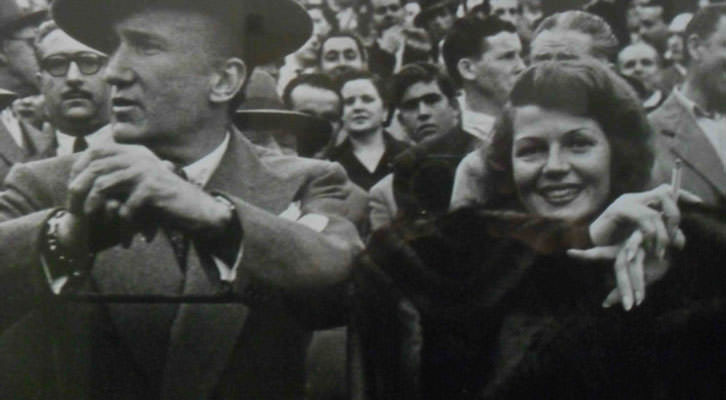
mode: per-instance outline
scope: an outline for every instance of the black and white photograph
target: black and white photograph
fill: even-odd
[[[467,400],[572,399],[726,399],[726,0],[0,0],[0,400]]]

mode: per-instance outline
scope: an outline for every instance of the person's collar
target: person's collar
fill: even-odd
[[[187,177],[188,180],[198,186],[203,187],[207,184],[215,170],[217,169],[229,145],[231,135],[228,131],[222,143],[210,153],[198,160],[182,168]]]
[[[663,97],[662,92],[659,90],[655,90],[643,103],[643,107],[647,109],[651,109],[659,105]]]
[[[676,99],[690,112],[697,118],[720,119],[724,116],[715,112],[709,112],[705,110],[700,106],[682,93],[680,87],[675,87],[673,91]]]
[[[491,140],[491,133],[497,118],[488,114],[471,110],[468,106],[464,92],[462,91],[459,101],[461,113],[461,124],[464,131],[481,140],[488,142]]]
[[[6,128],[12,138],[19,147],[25,149],[25,142],[19,120],[15,114],[12,110],[12,107],[7,107],[0,112],[0,121]]]
[[[112,141],[112,133],[110,124],[107,124],[91,134],[83,136],[89,147],[93,147],[99,144],[107,143]],[[66,134],[58,129],[55,130],[56,141],[58,145],[57,152],[58,155],[73,154],[73,146],[76,139],[76,136]]]

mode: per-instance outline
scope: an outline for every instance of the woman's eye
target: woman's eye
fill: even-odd
[[[595,143],[594,141],[588,138],[581,137],[572,138],[566,142],[566,146],[572,149],[577,151],[581,151],[586,150],[593,146]]]
[[[545,146],[534,144],[529,144],[525,145],[519,146],[515,149],[515,157],[522,157],[522,158],[535,156],[535,155],[543,153],[546,151]]]

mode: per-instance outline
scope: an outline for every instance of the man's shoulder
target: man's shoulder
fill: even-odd
[[[648,117],[651,123],[656,124],[662,124],[669,121],[687,111],[680,102],[677,97],[676,93],[672,91],[659,107],[648,114]]]
[[[343,172],[343,168],[339,164],[329,161],[309,158],[266,151],[261,151],[258,155],[261,162],[264,165],[271,171],[278,175],[288,178],[292,178],[298,176],[307,176],[312,177],[339,172]]]
[[[77,155],[67,155],[65,156],[53,157],[25,163],[16,164],[11,170],[8,176],[8,181],[20,179],[22,180],[28,177],[33,177],[38,180],[47,182],[57,180],[61,180],[65,183],[70,175],[71,169]]]

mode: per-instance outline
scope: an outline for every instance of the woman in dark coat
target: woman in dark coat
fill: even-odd
[[[726,396],[726,313],[726,273],[722,261],[726,255],[726,218],[721,210],[708,209],[686,193],[677,194],[667,185],[646,192],[654,157],[650,142],[652,135],[638,100],[626,83],[605,68],[590,62],[542,63],[525,71],[513,88],[508,109],[497,126],[493,144],[486,153],[485,204],[457,210],[427,226],[394,226],[375,232],[357,267],[351,340],[361,361],[353,359],[352,378],[372,399],[588,398],[705,398]]]

